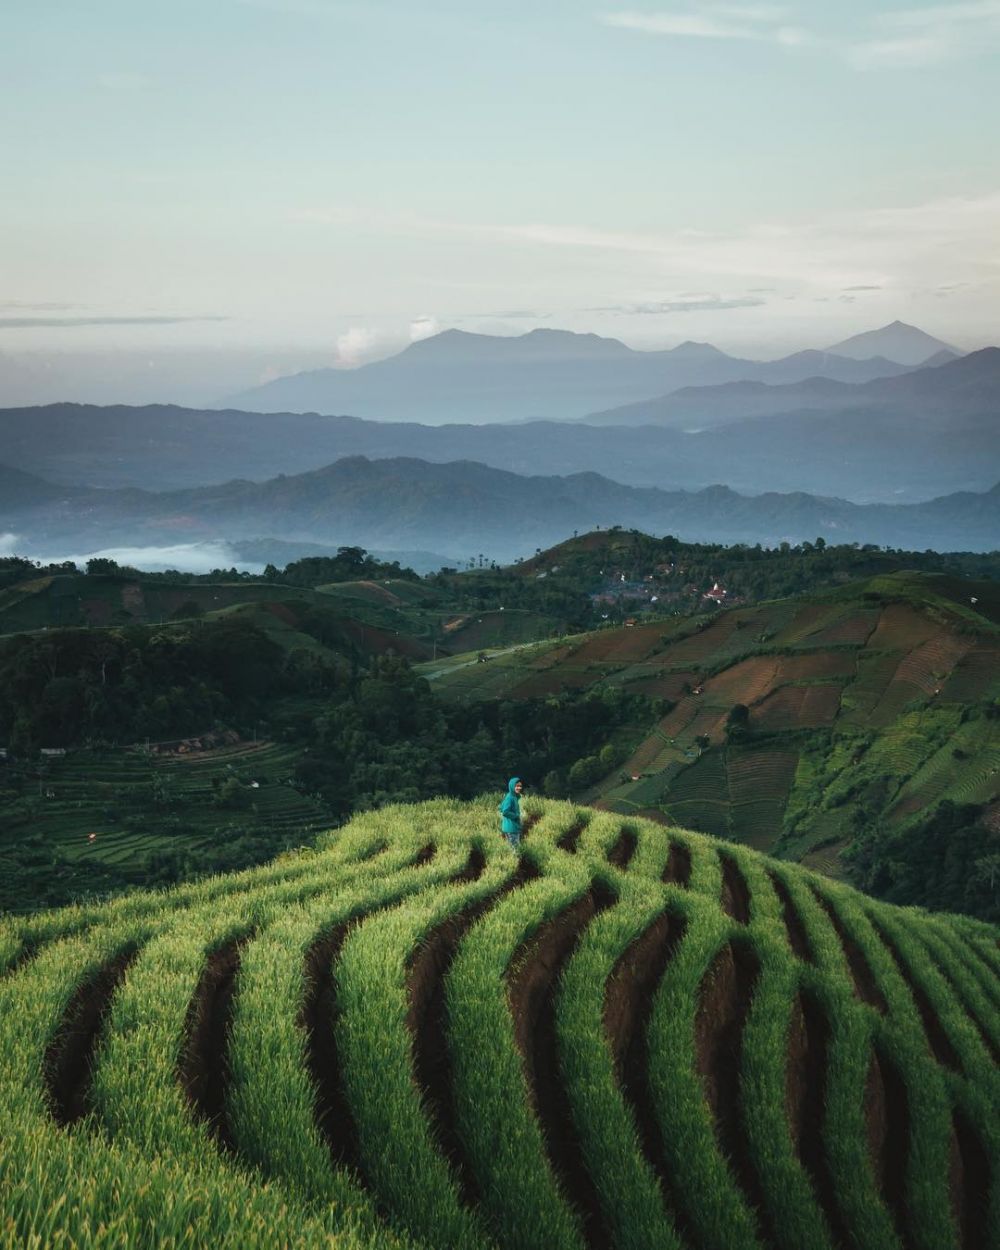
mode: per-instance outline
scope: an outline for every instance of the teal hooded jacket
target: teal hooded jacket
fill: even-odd
[[[501,815],[501,833],[506,834],[521,833],[521,818],[519,797],[515,792],[515,787],[520,780],[520,777],[511,777],[508,786],[508,791],[498,809]]]

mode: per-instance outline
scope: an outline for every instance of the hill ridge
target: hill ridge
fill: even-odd
[[[361,815],[319,847],[242,875],[0,925],[0,993],[5,1064],[0,1074],[7,1226],[24,1245],[42,1228],[90,1248],[109,1225],[132,1240],[144,1229],[197,1246],[374,1246],[556,1246],[574,1250],[596,1244],[829,1247],[835,1229],[888,1247],[916,1235],[924,1245],[986,1245],[997,1192],[982,1186],[997,1139],[991,1104],[997,930],[962,919],[905,913],[733,844],[555,803],[528,802],[522,859],[497,836],[494,800],[464,806],[446,800]],[[813,1090],[835,1081],[842,1095],[817,1116]],[[68,1105],[93,1108],[97,1119],[61,1123]],[[205,1075],[221,1083],[209,1101]],[[835,1040],[849,1030],[849,1054]]]

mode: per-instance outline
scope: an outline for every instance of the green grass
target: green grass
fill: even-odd
[[[893,907],[747,848],[631,818],[532,799],[521,858],[498,835],[494,798],[468,805],[445,800],[363,814],[315,847],[258,869],[170,890],[0,921],[0,1181],[4,1195],[0,1247],[362,1247],[664,1247],[668,1250],[834,1250],[964,1250],[987,1245],[1000,1213],[997,1055],[1000,1051],[1000,934],[979,922]],[[951,1167],[958,1141],[964,1168]]]

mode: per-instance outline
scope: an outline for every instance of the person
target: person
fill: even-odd
[[[501,834],[506,838],[512,849],[519,850],[521,835],[521,825],[520,796],[523,790],[523,784],[520,778],[515,776],[510,779],[508,786],[508,791],[498,808],[501,815]]]

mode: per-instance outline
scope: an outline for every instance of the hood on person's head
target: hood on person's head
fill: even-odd
[[[511,778],[509,782],[508,789],[509,793],[513,794],[516,786],[521,780],[519,777],[516,776]]]

